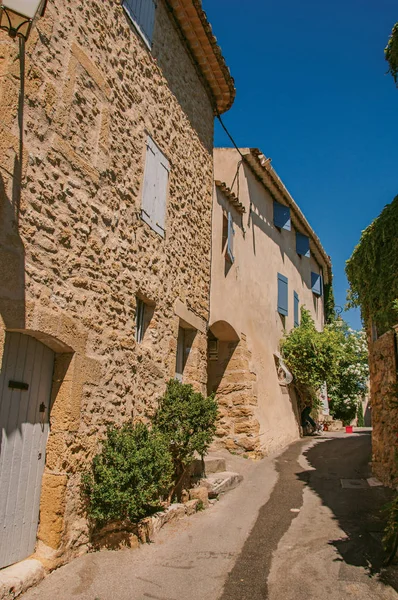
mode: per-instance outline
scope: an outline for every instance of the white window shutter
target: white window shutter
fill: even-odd
[[[165,232],[165,226],[166,204],[168,179],[170,166],[167,160],[150,136],[148,136],[142,200],[142,219],[155,231],[164,238]]]
[[[234,261],[234,235],[235,233],[233,223],[233,219],[232,215],[229,211],[228,214],[228,230],[227,249],[227,253],[228,257],[232,264]]]
[[[164,238],[165,232],[166,203],[167,193],[167,189],[169,173],[169,164],[161,152],[158,150],[156,170],[156,192],[154,210],[154,230]]]

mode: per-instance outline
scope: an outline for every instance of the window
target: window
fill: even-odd
[[[294,292],[294,325],[295,327],[299,326],[299,297],[297,293],[298,292]]]
[[[181,320],[180,321],[178,332],[177,344],[176,361],[175,378],[182,382],[185,369],[196,334],[197,330],[187,326],[189,325],[185,321]]]
[[[218,339],[214,338],[212,338],[208,340],[208,357],[210,361],[216,361],[218,360],[219,348],[219,343]]]
[[[156,4],[154,0],[123,0],[123,6],[127,14],[130,18],[138,32],[147,44],[151,47],[154,27]]]
[[[167,189],[170,167],[169,162],[157,146],[150,136],[148,136],[142,199],[142,219],[156,232],[164,238],[165,232],[165,225],[166,205]]]
[[[144,323],[145,307],[145,303],[141,299],[137,298],[136,313],[136,340],[138,343],[142,342],[144,335]]]
[[[322,275],[314,272],[311,272],[311,285],[312,291],[315,295],[320,296],[322,296]]]
[[[278,285],[278,313],[284,316],[288,316],[288,281],[287,277],[283,276],[282,274],[278,273],[277,277]]]
[[[178,333],[177,346],[176,361],[175,378],[182,382],[183,377],[183,373],[185,365],[186,360],[185,359],[185,330],[181,327],[179,327]]]
[[[298,232],[296,232],[296,251],[299,255],[307,257],[310,257],[310,242],[309,237]]]
[[[273,205],[274,209],[274,225],[280,229],[285,229],[289,231],[291,230],[291,226],[290,209],[289,207],[274,201]]]
[[[154,313],[154,309],[155,307],[154,303],[148,304],[140,298],[136,296],[136,340],[139,344],[143,341],[145,333],[151,320]]]
[[[234,258],[233,251],[234,243],[233,245],[235,232],[234,230],[232,214],[228,211],[228,221],[227,242],[227,250],[226,255],[232,264],[234,262]]]

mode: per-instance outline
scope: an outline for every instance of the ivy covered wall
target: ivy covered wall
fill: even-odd
[[[398,195],[394,200],[384,208],[380,215],[363,231],[361,238],[346,266],[346,271],[350,286],[348,301],[350,307],[360,307],[364,321],[369,324],[371,320],[376,326],[379,335],[387,331],[398,322]]]

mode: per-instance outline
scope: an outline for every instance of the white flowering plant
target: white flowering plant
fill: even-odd
[[[340,317],[326,326],[323,331],[317,331],[313,320],[308,310],[302,307],[301,312],[301,324],[284,337],[281,343],[281,348],[286,364],[293,374],[294,378],[294,384],[303,404],[310,397],[315,405],[322,385],[326,380],[330,404],[330,411],[332,415],[346,423],[350,422],[355,416],[359,399],[366,392],[369,373],[367,343],[365,332],[352,330]]]

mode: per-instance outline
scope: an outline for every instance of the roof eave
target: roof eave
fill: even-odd
[[[326,268],[326,279],[325,283],[332,283],[332,270],[331,259],[326,253],[321,243],[319,238],[315,233],[302,212],[271,165],[270,162],[258,148],[250,148],[249,152],[243,155],[245,161],[251,169],[275,199],[279,201],[282,199],[291,209],[293,217],[293,224],[295,220],[306,233],[312,242],[313,248],[316,250],[315,255],[319,263],[323,263]]]
[[[212,101],[215,113],[223,114],[233,105],[236,93],[234,82],[216,39],[212,32],[211,26],[207,19],[206,13],[202,9],[201,0],[165,0],[178,25],[190,52],[207,85]]]

